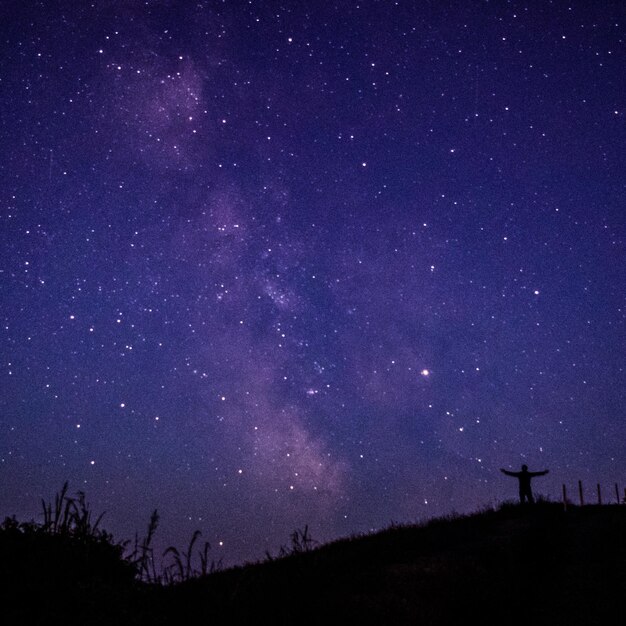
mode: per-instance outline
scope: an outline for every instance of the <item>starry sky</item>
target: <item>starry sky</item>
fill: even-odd
[[[121,539],[143,532],[154,507],[161,513],[160,542],[182,546],[197,527],[227,565],[264,557],[306,524],[319,541],[444,514],[470,511],[516,496],[516,484],[498,469],[550,469],[550,475],[535,480],[535,491],[558,499],[562,484],[623,485],[626,477],[625,352],[625,9],[622,2],[266,1],[5,1],[0,8],[0,514],[28,519],[68,479],[71,491],[83,489],[96,512],[106,510],[103,525]]]

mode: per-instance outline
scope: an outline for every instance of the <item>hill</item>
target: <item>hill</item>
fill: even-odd
[[[530,508],[511,506],[466,517],[437,520],[423,526],[400,526],[372,535],[336,542],[314,551],[271,562],[219,573],[207,580],[195,580],[168,590],[167,606],[174,608],[180,623],[225,623],[322,624],[460,624],[464,622],[546,624],[596,624],[623,623],[626,586],[626,550],[625,546],[626,508],[617,506],[571,508],[565,514],[560,505],[543,504]]]
[[[626,506],[570,507],[565,513],[559,504],[542,503],[530,508],[508,505],[468,516],[439,519],[420,526],[395,526],[379,533],[337,541],[312,550],[306,537],[295,535],[291,555],[223,571],[170,586],[120,583],[106,580],[63,587],[53,604],[47,600],[45,617],[38,610],[38,594],[48,598],[56,582],[43,593],[40,580],[20,583],[19,593],[15,592],[17,581],[12,580],[13,593],[3,612],[15,623],[38,623],[58,617],[66,623],[99,624],[375,624],[380,625],[481,623],[486,624],[625,624],[626,572]],[[13,605],[18,596],[24,599],[19,606]],[[68,575],[58,571],[61,582]]]

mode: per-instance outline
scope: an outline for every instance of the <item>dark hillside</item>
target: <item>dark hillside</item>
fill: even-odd
[[[8,623],[31,624],[62,622],[66,624],[313,624],[441,625],[477,622],[484,624],[621,624],[625,623],[626,571],[626,506],[571,507],[566,513],[560,504],[543,504],[532,507],[507,506],[468,516],[434,520],[422,526],[395,526],[379,533],[339,541],[308,551],[308,542],[293,542],[294,555],[219,572],[172,586],[148,585],[134,580],[135,569],[121,558],[121,549],[105,533],[88,540],[82,537],[49,535],[39,529],[32,535],[6,522],[0,533],[0,580],[5,598],[3,613]]]
[[[624,623],[624,598],[626,594],[626,551],[625,547],[626,507],[615,506],[572,508],[565,514],[560,505],[539,505],[532,508],[509,507],[467,517],[434,521],[422,527],[396,527],[374,535],[336,542],[313,551],[262,564],[229,571],[169,589],[164,597],[165,623],[223,623],[324,624],[458,624],[472,619],[483,623],[574,624]]]

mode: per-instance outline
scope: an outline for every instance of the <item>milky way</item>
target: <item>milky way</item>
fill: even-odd
[[[0,11],[0,173],[0,347],[0,514],[28,518],[68,479],[71,492],[81,488],[119,539],[142,532],[154,507],[161,513],[161,542],[182,545],[197,527],[226,564],[264,557],[307,523],[318,541],[457,511],[469,511],[516,495],[499,468],[551,470],[536,482],[536,491],[558,499],[562,483],[612,486],[626,481],[625,350],[625,60],[623,2],[556,2],[198,2],[114,1],[3,2]]]

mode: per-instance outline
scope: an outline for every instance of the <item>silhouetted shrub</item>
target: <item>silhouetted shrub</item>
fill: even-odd
[[[43,503],[44,522],[18,522],[15,517],[6,518],[0,527],[0,585],[6,600],[3,604],[3,612],[9,622],[24,623],[38,623],[42,620],[53,621],[58,618],[66,623],[105,623],[117,620],[124,611],[125,601],[134,588],[138,569],[135,563],[124,557],[125,543],[115,542],[112,535],[99,528],[100,517],[94,521],[82,491],[75,497],[67,497],[67,482],[51,503]]]

